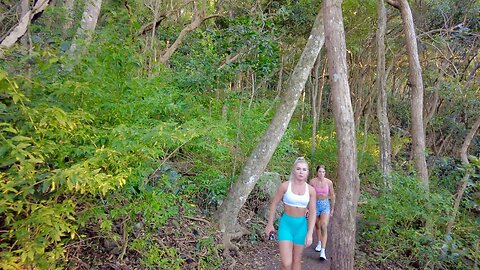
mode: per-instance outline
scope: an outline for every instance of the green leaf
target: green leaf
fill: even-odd
[[[11,138],[13,141],[29,141],[33,140],[31,138],[19,135],[16,136]]]

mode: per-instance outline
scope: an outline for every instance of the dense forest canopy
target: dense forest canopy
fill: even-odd
[[[129,269],[223,269],[235,259],[224,245],[217,226],[219,211],[275,116],[285,97],[322,5],[320,0],[201,0],[4,0],[0,1],[0,251],[1,269],[88,269],[105,266]],[[480,2],[476,0],[333,0],[341,5],[345,35],[349,91],[356,137],[356,170],[360,185],[356,218],[355,269],[477,269],[480,259],[480,75]],[[335,185],[341,184],[342,161],[338,115],[334,108],[336,89],[330,82],[327,52],[321,48],[299,93],[298,103],[265,169],[287,179],[293,159],[305,155],[312,167],[323,163]],[[270,199],[260,179],[239,211],[237,222],[245,231],[234,240],[243,248],[262,243],[263,209]],[[385,6],[385,30],[381,31],[382,20],[381,6]],[[419,154],[426,164],[426,174],[420,171]],[[415,105],[419,86],[423,103]],[[412,16],[412,27],[408,29],[408,9]],[[416,142],[424,136],[424,149]]]

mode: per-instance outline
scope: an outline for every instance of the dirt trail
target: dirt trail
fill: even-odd
[[[314,240],[312,245],[304,250],[302,258],[302,270],[326,270],[330,269],[331,255],[331,250],[330,237],[327,245],[326,254],[328,259],[325,261],[320,261],[319,255],[320,253],[315,251],[314,249],[318,241],[314,235]],[[275,245],[275,250],[269,264],[266,265],[266,270],[276,270],[280,269],[279,266],[280,257],[279,259],[278,245]]]

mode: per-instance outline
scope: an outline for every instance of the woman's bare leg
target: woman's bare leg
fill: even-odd
[[[301,261],[302,253],[304,249],[304,246],[302,245],[293,244],[293,259],[292,270],[301,270]]]
[[[328,234],[327,232],[329,221],[330,216],[329,213],[322,213],[319,218],[320,220],[319,224],[320,230],[320,236],[319,240],[320,240],[322,244],[322,248],[325,248],[327,243]]]
[[[291,270],[294,257],[294,245],[292,242],[288,241],[279,241],[280,259],[280,269],[283,270]]]

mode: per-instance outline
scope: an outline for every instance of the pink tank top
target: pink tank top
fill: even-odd
[[[329,185],[327,184],[322,188],[318,187],[318,185],[315,185],[313,186],[315,190],[317,195],[327,195],[329,192]]]

